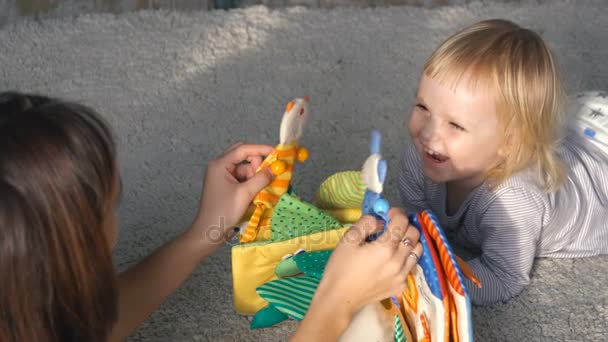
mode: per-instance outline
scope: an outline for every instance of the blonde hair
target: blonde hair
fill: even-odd
[[[492,186],[497,185],[519,171],[530,166],[536,166],[540,179],[545,190],[552,191],[560,186],[565,176],[563,165],[555,153],[555,146],[560,136],[562,124],[563,92],[556,63],[550,50],[538,34],[508,21],[495,19],[478,22],[453,35],[441,44],[425,64],[424,72],[427,76],[454,87],[465,77],[470,87],[487,87],[494,96],[499,122],[505,133],[502,143],[502,152],[503,158],[490,168],[487,176]]]

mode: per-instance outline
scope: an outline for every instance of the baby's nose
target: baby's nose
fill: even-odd
[[[425,142],[429,142],[431,141],[437,136],[435,128],[433,123],[429,122],[422,126],[420,133],[420,138]]]

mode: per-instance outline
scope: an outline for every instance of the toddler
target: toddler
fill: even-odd
[[[536,257],[552,257],[563,258],[595,256],[608,253],[608,176],[604,171],[608,166],[608,156],[580,130],[563,129],[561,113],[563,94],[555,60],[550,50],[538,34],[506,20],[490,20],[477,23],[455,34],[442,43],[425,64],[416,95],[415,104],[408,124],[411,142],[402,157],[398,179],[403,204],[410,213],[430,208],[434,212],[457,250],[464,249],[474,254],[467,263],[483,284],[479,289],[469,281],[468,287],[473,304],[488,304],[508,300],[520,293],[529,282],[532,265]]]

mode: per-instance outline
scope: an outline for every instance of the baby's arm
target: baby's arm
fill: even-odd
[[[519,294],[529,282],[529,278],[536,252],[541,230],[543,225],[544,207],[542,199],[539,195],[523,189],[504,189],[481,216],[478,231],[471,234],[479,234],[481,252],[480,256],[467,262],[470,267],[481,281],[482,287],[478,288],[470,280],[466,280],[472,302],[479,305],[489,304],[508,300]]]

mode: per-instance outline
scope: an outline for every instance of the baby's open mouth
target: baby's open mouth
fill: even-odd
[[[442,163],[448,160],[450,158],[448,157],[443,155],[433,150],[426,148],[425,147],[424,151],[427,157],[428,158],[434,162],[438,163]]]

